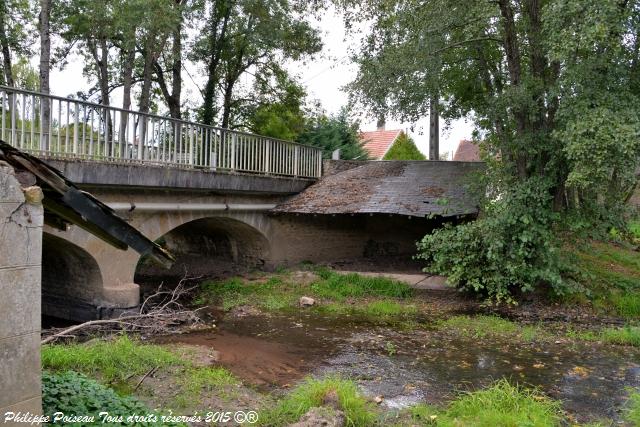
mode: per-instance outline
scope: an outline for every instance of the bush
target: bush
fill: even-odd
[[[426,261],[425,271],[446,275],[449,282],[463,290],[482,294],[491,300],[513,302],[515,293],[530,291],[541,283],[550,284],[559,295],[569,290],[561,275],[561,266],[555,239],[552,230],[556,217],[549,209],[551,202],[547,184],[539,180],[530,180],[515,186],[486,205],[486,216],[473,222],[441,228],[426,236],[418,244],[420,253],[417,257]]]
[[[69,422],[64,425],[71,426],[104,425],[99,416],[99,412],[107,412],[111,415],[124,417],[122,422],[109,423],[109,425],[119,425],[136,426],[157,425],[157,423],[147,422],[137,422],[125,419],[126,417],[135,415],[144,416],[153,414],[147,407],[133,398],[120,396],[114,391],[74,371],[68,371],[61,373],[53,373],[44,371],[42,378],[42,400],[44,416],[52,417],[55,412],[61,412],[68,416],[93,416],[96,422]]]

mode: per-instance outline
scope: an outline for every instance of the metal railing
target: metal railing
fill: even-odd
[[[165,117],[137,112],[23,90],[0,85],[0,138],[18,148],[42,156],[70,159],[83,159],[108,162],[131,162],[147,164],[206,169],[224,172],[237,172],[310,178],[319,178],[321,174],[322,154],[320,149],[287,141]]]

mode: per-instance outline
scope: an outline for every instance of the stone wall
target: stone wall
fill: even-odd
[[[4,162],[0,162],[0,420],[4,420],[6,412],[29,412],[33,414],[41,414],[40,328],[41,324],[41,272],[42,230],[43,222],[42,193],[39,187],[29,187],[23,190],[15,176],[12,168]]]
[[[363,262],[372,261],[376,268],[385,269],[393,262],[404,261],[410,264],[412,256],[416,254],[416,242],[439,225],[436,221],[402,216],[376,215],[295,215],[286,214],[272,216],[273,230],[270,237],[272,250],[271,264],[278,265],[282,264],[289,265],[307,261],[318,263],[357,264]]]

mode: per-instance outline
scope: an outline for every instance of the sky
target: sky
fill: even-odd
[[[288,64],[289,70],[298,77],[307,90],[310,99],[318,99],[327,113],[334,114],[347,104],[348,98],[343,87],[355,78],[357,69],[349,60],[349,47],[356,46],[359,40],[352,35],[347,34],[342,17],[334,8],[324,12],[321,17],[311,21],[313,25],[320,29],[324,45],[322,53],[308,61]],[[70,56],[67,66],[62,70],[51,70],[52,93],[61,96],[66,96],[89,88],[90,84],[82,74],[83,60],[79,55]],[[441,119],[440,146],[441,155],[447,153],[450,160],[461,139],[470,139],[473,128],[472,124],[461,120],[454,121],[447,129]],[[403,123],[388,117],[386,121],[386,129],[402,129],[407,131],[421,151],[427,156],[428,150],[428,117],[413,123]],[[187,63],[185,67],[188,72],[183,77],[185,88],[184,98],[197,99],[200,95],[195,83],[202,85],[196,65]],[[376,118],[362,118],[361,123],[361,131],[376,130]],[[119,96],[116,92],[112,101],[113,105],[118,105]]]

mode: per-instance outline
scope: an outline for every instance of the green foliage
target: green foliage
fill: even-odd
[[[55,373],[44,371],[42,377],[42,402],[44,415],[53,418],[54,412],[62,412],[66,415],[87,416],[94,416],[94,422],[84,422],[64,423],[69,426],[105,425],[101,421],[100,412],[107,412],[111,415],[124,417],[122,422],[113,422],[108,425],[146,426],[158,424],[154,422],[138,422],[125,418],[132,415],[146,416],[153,413],[141,403],[130,397],[124,397],[120,396],[110,389],[74,371]],[[162,425],[176,425],[164,423]]]
[[[199,23],[202,30],[197,34],[193,50],[189,56],[195,61],[204,65],[206,76],[206,85],[203,92],[204,100],[201,111],[200,120],[208,125],[217,123],[223,127],[234,127],[245,124],[245,111],[253,112],[262,102],[254,96],[255,92],[250,85],[243,84],[243,80],[255,78],[255,83],[274,92],[278,90],[278,78],[274,79],[273,70],[282,70],[288,60],[296,61],[317,53],[321,48],[322,44],[318,31],[312,27],[306,15],[297,13],[294,2],[287,0],[209,0],[195,3],[199,5],[197,16],[204,18]],[[269,122],[275,127],[285,124],[270,114],[268,118],[260,116],[263,125]],[[282,119],[287,122],[291,117]]]
[[[561,278],[562,265],[553,258],[557,245],[550,230],[562,219],[552,213],[576,211],[589,228],[621,228],[624,197],[633,186],[640,159],[640,81],[636,68],[640,60],[639,37],[640,10],[633,2],[575,0],[535,2],[521,0],[490,2],[479,0],[450,0],[389,2],[382,0],[335,0],[347,10],[346,23],[356,20],[366,21],[369,31],[356,55],[359,72],[349,87],[352,102],[377,115],[383,112],[411,122],[427,115],[430,99],[440,98],[439,110],[445,119],[472,118],[487,161],[486,179],[491,196],[481,204],[482,218],[477,225],[463,225],[427,236],[421,245],[430,270],[449,275],[452,283],[498,300],[509,299],[521,290],[530,290],[542,283],[551,285],[557,293],[567,290]],[[518,193],[533,199],[529,202]]]
[[[358,123],[353,123],[349,121],[346,110],[343,109],[338,115],[328,117],[324,115],[317,116],[309,121],[304,130],[297,138],[297,142],[304,144],[322,148],[324,158],[330,158],[334,150],[341,149],[341,159],[351,159],[366,160],[368,156],[359,138]]]
[[[445,427],[452,427],[466,425],[478,427],[544,426],[561,426],[561,402],[553,401],[538,392],[511,385],[507,380],[500,380],[490,387],[479,391],[464,393],[442,410],[424,405],[419,405],[411,409],[411,413],[414,420],[422,425],[435,425]]]
[[[126,336],[122,336],[110,341],[95,340],[84,344],[50,345],[42,346],[42,364],[45,369],[60,370],[68,370],[73,369],[92,376],[98,376],[106,383],[124,383],[126,379],[133,375],[141,375],[155,367],[164,367],[172,365],[181,365],[185,363],[179,357],[158,345],[144,344],[138,343]]]
[[[339,407],[346,415],[346,425],[351,427],[360,426],[367,427],[375,424],[376,417],[373,405],[364,398],[358,391],[356,384],[351,381],[345,380],[338,377],[329,377],[322,379],[308,378],[274,407],[261,413],[259,420],[259,425],[278,426],[284,426],[295,422],[311,408],[322,406],[325,398],[329,393],[337,395]]]
[[[251,102],[245,108],[246,112],[241,113],[246,116],[247,126],[251,132],[261,135],[287,140],[295,140],[305,127],[307,113],[303,108],[306,96],[306,92],[302,86],[288,75],[285,70],[278,69],[273,74],[273,82],[265,76],[256,82]]]
[[[397,139],[384,156],[383,160],[427,160],[424,154],[420,152],[412,139],[403,132]]]
[[[446,226],[424,237],[418,245],[420,253],[417,257],[426,261],[425,271],[448,276],[448,282],[464,290],[481,294],[491,300],[512,302],[514,293],[531,291],[538,284],[549,284],[559,295],[567,291],[567,285],[560,276],[561,267],[554,244],[555,240],[552,229],[554,216],[546,207],[549,201],[549,195],[537,180],[530,180],[522,185],[514,185],[514,189],[488,204],[486,216],[473,222],[455,226]]]

